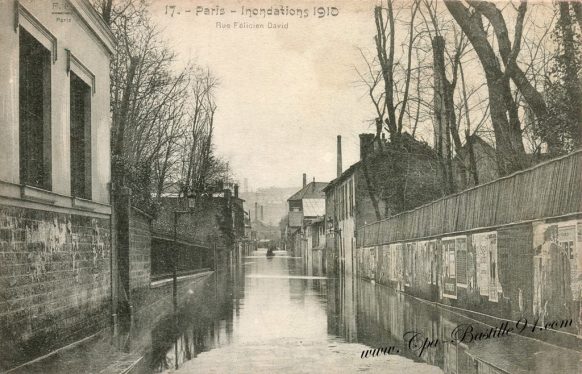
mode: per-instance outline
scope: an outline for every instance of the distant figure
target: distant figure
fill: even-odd
[[[268,250],[266,254],[266,255],[268,258],[273,257],[275,256],[274,251],[274,250],[273,246],[269,246]]]

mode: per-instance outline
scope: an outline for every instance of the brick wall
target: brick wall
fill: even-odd
[[[5,369],[42,355],[99,331],[108,325],[110,314],[110,219],[90,217],[67,213],[59,213],[14,207],[0,206],[0,353],[0,369]]]
[[[143,303],[144,294],[149,290],[151,279],[151,244],[152,246],[150,217],[135,208],[130,208],[129,231],[129,272],[130,292],[132,296],[132,304],[135,303],[139,305]]]

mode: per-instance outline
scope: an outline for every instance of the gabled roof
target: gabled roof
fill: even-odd
[[[286,200],[290,201],[294,200],[311,199],[325,199],[325,194],[322,190],[329,184],[326,182],[311,182],[289,198]]]
[[[338,177],[330,182],[323,190],[324,193],[330,190],[336,185],[341,182],[345,180],[353,174],[360,165],[362,161],[359,161],[352,165]]]

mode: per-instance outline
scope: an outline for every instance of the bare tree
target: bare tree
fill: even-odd
[[[374,14],[376,29],[375,41],[376,53],[383,83],[383,91],[381,95],[375,102],[376,107],[382,106],[382,110],[377,110],[378,117],[376,123],[385,122],[391,141],[396,142],[404,127],[403,121],[407,108],[409,97],[412,72],[412,59],[414,42],[417,35],[414,31],[414,22],[421,2],[415,1],[411,8],[408,29],[408,43],[404,62],[395,59],[396,46],[395,42],[396,32],[395,22],[396,23],[393,0],[386,0],[386,7],[376,6],[374,10]],[[400,86],[395,79],[396,65],[404,65],[403,82]],[[399,102],[396,102],[396,96],[401,92],[402,96]]]
[[[160,30],[151,22],[145,1],[141,0],[95,1],[95,5],[112,29],[117,39],[117,52],[111,64],[112,158],[113,183],[131,188],[134,196],[133,201],[146,209],[153,204],[152,195],[157,196],[176,189],[184,195],[203,190],[211,179],[217,175],[223,176],[222,161],[214,154],[212,138],[216,106],[213,95],[218,81],[209,71],[189,64],[184,69],[176,69],[175,64],[177,57],[162,37]]]
[[[522,137],[521,123],[518,111],[518,104],[512,92],[510,80],[513,82],[529,106],[533,110],[538,121],[545,121],[547,117],[547,107],[542,95],[531,83],[517,62],[517,58],[521,48],[524,19],[527,9],[527,1],[522,1],[517,9],[513,45],[509,39],[509,32],[502,12],[492,2],[467,0],[468,7],[462,1],[446,1],[445,5],[470,41],[477,55],[485,73],[489,96],[491,120],[495,136],[498,157],[497,161],[500,174],[504,175],[520,169],[526,166],[525,153]],[[483,23],[484,16],[492,27],[497,41],[498,54],[496,54],[493,44],[488,38],[488,34]]]

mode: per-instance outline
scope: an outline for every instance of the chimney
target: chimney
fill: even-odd
[[[264,208],[262,204],[260,207],[260,213],[261,221],[264,221],[264,212],[263,208]]]
[[[258,221],[258,202],[255,202],[255,221]]]
[[[367,153],[369,153],[373,148],[373,144],[375,136],[376,135],[372,134],[364,133],[366,134],[361,134],[359,135],[360,139],[360,159],[362,160]]]
[[[341,139],[341,135],[338,135],[337,138],[337,177],[340,177],[342,173],[342,154]]]
[[[303,173],[303,186],[304,188],[307,184],[307,177],[306,173]]]
[[[239,188],[238,184],[235,184],[234,187],[234,197],[237,198],[239,197]]]

